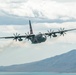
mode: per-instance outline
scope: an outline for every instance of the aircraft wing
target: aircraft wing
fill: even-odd
[[[29,38],[34,36],[34,34],[29,34],[27,35],[17,35],[4,37],[0,37],[0,39],[12,39],[16,40],[22,38],[31,39]]]
[[[50,36],[54,35],[59,34],[64,36],[65,32],[76,30],[76,28],[74,29],[63,30],[65,29],[63,28],[64,29],[61,28],[60,30],[53,32],[55,31],[50,31],[47,33],[44,34]]]
[[[15,37],[14,36],[10,36],[8,37],[0,37],[0,39],[4,39],[2,38],[6,39],[10,39]]]

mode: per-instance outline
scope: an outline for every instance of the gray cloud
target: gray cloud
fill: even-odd
[[[28,21],[31,20],[32,20],[32,23],[57,23],[70,22],[76,22],[76,19],[69,17],[71,18],[67,17],[62,16],[55,19],[41,18],[36,14],[38,13],[33,14],[37,16],[38,17],[25,17],[27,16],[23,17],[11,14],[8,13],[2,10],[0,10],[0,11],[2,15],[0,17],[0,25],[24,25],[28,24]]]
[[[76,0],[53,0],[51,1],[63,2],[76,2]]]
[[[0,17],[0,25],[3,24],[1,25],[7,24],[5,25],[9,24],[7,25],[14,24],[21,24],[19,25],[23,24],[27,24],[29,19],[32,19],[33,22],[42,22],[40,23],[48,22],[53,23],[57,22],[55,23],[71,22],[75,22],[76,20],[76,13],[75,8],[76,10],[76,5],[74,1],[74,3],[70,3],[70,5],[68,0],[66,1],[68,1],[67,5],[66,3],[60,3],[53,1],[49,0],[45,1],[47,0],[37,0],[39,1],[31,0],[33,1],[29,0],[15,0],[17,1],[13,0],[8,0],[4,1],[6,3],[1,3],[0,6],[0,12],[2,15]],[[64,1],[62,0],[61,0],[62,2]],[[1,1],[2,1],[4,0],[0,0]],[[8,2],[10,3],[7,3]],[[21,3],[18,3],[19,2]],[[14,4],[11,4],[12,3]]]
[[[0,2],[5,3],[20,3],[28,1],[29,0],[0,0]]]

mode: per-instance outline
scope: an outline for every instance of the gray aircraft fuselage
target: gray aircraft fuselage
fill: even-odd
[[[47,38],[45,38],[47,37],[41,34],[37,34],[39,35],[34,35],[32,38],[31,36],[29,40],[33,43],[32,44],[42,43],[40,42],[45,42]]]

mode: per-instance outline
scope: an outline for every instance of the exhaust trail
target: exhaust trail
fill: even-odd
[[[0,45],[0,52],[12,46],[14,42],[12,41],[8,42],[9,43],[5,42],[7,44]]]
[[[17,42],[13,40],[14,41],[10,41],[7,43],[6,41],[5,44],[0,45],[0,52],[1,52],[11,47],[12,49],[14,47],[19,48],[28,47],[28,43],[27,43],[24,41],[21,42],[17,41]]]

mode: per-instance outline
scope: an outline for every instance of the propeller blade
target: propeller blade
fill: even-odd
[[[18,36],[20,35],[19,33]]]
[[[49,30],[46,31],[49,33]]]
[[[15,39],[16,41],[17,43],[17,39]]]
[[[17,32],[16,35],[17,37]]]
[[[65,33],[66,35],[65,30],[65,28],[60,28],[59,33],[60,31],[60,36],[63,35],[63,37]]]
[[[29,31],[28,34],[29,36]]]
[[[49,34],[47,35],[50,36],[51,39],[52,34],[54,31],[53,29],[53,32],[50,28],[50,30],[47,30]]]
[[[20,34],[16,33],[14,34],[13,32],[14,38],[13,40],[17,41],[19,37]]]
[[[15,36],[14,32],[13,35]]]

